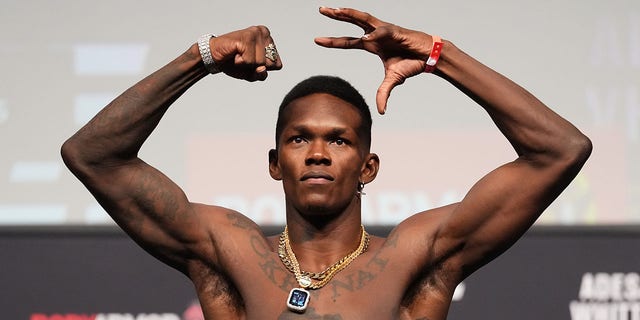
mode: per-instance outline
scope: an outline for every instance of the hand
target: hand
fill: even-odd
[[[349,37],[319,37],[314,40],[317,44],[328,48],[357,49],[365,50],[379,56],[383,63],[385,71],[385,77],[377,91],[376,102],[379,113],[383,115],[386,111],[388,98],[392,89],[401,84],[408,78],[424,72],[426,60],[429,56],[432,45],[432,39],[430,35],[422,32],[406,29],[380,20],[370,14],[353,9],[345,8],[336,9],[321,7],[320,13],[330,18],[355,24],[363,29],[365,34],[361,38]]]
[[[271,36],[268,28],[264,26],[253,26],[248,28],[228,33],[211,39],[211,53],[214,60],[220,67],[221,71],[232,77],[249,81],[264,80],[267,78],[269,70],[280,70],[283,66],[281,58],[277,52],[271,58],[267,57],[267,46],[273,44],[275,51],[275,43]]]

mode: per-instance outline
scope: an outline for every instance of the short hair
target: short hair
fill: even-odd
[[[279,107],[278,115],[276,125],[276,131],[275,135],[276,149],[278,146],[278,141],[283,131],[285,110],[290,103],[295,100],[316,93],[324,93],[332,95],[345,101],[354,106],[361,117],[360,126],[357,130],[358,134],[363,141],[367,151],[369,150],[371,143],[372,116],[368,105],[363,97],[350,83],[343,79],[335,76],[321,75],[317,75],[304,80],[295,85],[285,96]]]

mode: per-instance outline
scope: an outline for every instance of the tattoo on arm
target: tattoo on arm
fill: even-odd
[[[160,218],[171,222],[175,222],[180,206],[176,200],[177,195],[170,189],[158,187],[162,182],[155,173],[144,171],[141,175],[138,180],[134,193],[139,195],[140,203],[141,208],[145,211],[152,212],[157,212]]]
[[[247,218],[239,214],[235,213],[228,213],[227,215],[227,219],[231,221],[233,226],[234,226],[240,229],[247,230],[255,229],[256,226],[254,222]]]

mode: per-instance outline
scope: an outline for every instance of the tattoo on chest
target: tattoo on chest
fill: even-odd
[[[374,269],[378,272],[382,272],[386,266],[388,262],[389,259],[383,259],[379,257],[380,253],[384,251],[383,250],[379,250],[381,251],[376,252],[374,256],[367,262],[366,267],[370,269]]]
[[[344,318],[339,314],[328,314],[322,315],[318,314],[314,308],[308,308],[304,314],[296,314],[289,311],[284,311],[278,318],[278,320],[298,320],[302,319],[315,320],[341,320]]]
[[[330,282],[330,286],[332,294],[332,298],[334,301],[341,296],[342,292],[354,292],[363,288],[369,283],[373,281],[383,272],[389,261],[389,258],[385,258],[384,255],[390,245],[387,243],[379,250],[365,263],[364,268],[348,272],[344,278],[339,280],[335,279]]]
[[[290,289],[297,285],[297,282],[292,274],[286,270],[279,260],[276,260],[274,255],[261,236],[256,234],[252,234],[250,239],[252,248],[254,252],[260,259],[258,262],[260,268],[266,277],[275,285],[285,292],[289,292]]]
[[[392,234],[386,241],[383,247],[378,250],[371,256],[361,264],[359,268],[352,270],[343,270],[344,274],[340,278],[335,278],[327,285],[326,290],[319,290],[315,295],[319,295],[321,291],[327,293],[335,302],[341,295],[355,292],[362,289],[370,283],[376,280],[380,274],[384,272],[390,259],[388,253],[397,245],[397,235]],[[257,262],[260,269],[269,281],[279,288],[284,292],[288,293],[291,289],[298,286],[296,279],[282,264],[265,240],[261,233],[257,232],[251,232],[249,240],[253,252],[258,258]],[[331,315],[320,315],[311,311],[314,309],[309,309],[303,315],[295,314],[288,312],[283,313],[279,319],[342,319],[339,314]],[[244,229],[250,229],[256,227],[231,214],[228,218],[233,221],[234,226]]]
[[[376,275],[372,273],[360,270],[355,271],[355,272],[348,274],[345,281],[339,280],[334,279],[330,284],[331,285],[332,297],[334,301],[340,296],[342,292],[346,291],[351,292],[361,289],[369,282],[375,279]]]

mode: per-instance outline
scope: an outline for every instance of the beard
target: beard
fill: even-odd
[[[345,202],[331,205],[325,202],[315,203],[307,203],[297,211],[309,222],[317,226],[322,226],[336,219],[349,210],[348,208],[353,205],[358,206],[360,203],[360,197],[355,197],[349,201],[343,201]]]

